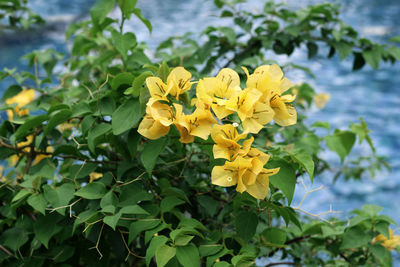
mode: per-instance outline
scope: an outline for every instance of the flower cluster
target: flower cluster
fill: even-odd
[[[23,107],[33,101],[35,96],[35,91],[32,89],[24,89],[16,95],[7,99],[5,102],[8,105],[16,105],[13,110],[7,110],[7,115],[9,119],[10,122],[12,122],[14,117],[14,114],[20,117],[25,116],[29,114],[29,110]]]
[[[216,77],[207,77],[200,80],[196,87],[195,98],[190,102],[195,105],[195,110],[189,114],[184,113],[185,107],[179,100],[192,86],[191,74],[182,67],[174,68],[170,73],[165,84],[159,77],[150,77],[145,80],[151,96],[146,107],[146,114],[139,126],[138,133],[150,139],[157,139],[167,134],[173,124],[180,133],[180,142],[185,143],[192,143],[196,136],[206,140],[210,135],[215,144],[213,148],[214,158],[221,158],[227,160],[223,166],[215,166],[212,171],[212,183],[224,187],[237,185],[236,190],[241,193],[246,191],[255,198],[262,199],[266,197],[269,187],[269,176],[276,174],[280,169],[264,169],[270,156],[251,146],[254,138],[245,139],[249,133],[256,134],[267,124],[273,120],[280,126],[287,126],[295,124],[297,120],[297,112],[290,103],[296,99],[295,95],[282,94],[294,85],[288,79],[283,77],[283,73],[278,65],[265,65],[257,68],[251,75],[247,69],[243,68],[247,76],[246,88],[242,89],[239,74],[230,68],[223,68]],[[233,121],[229,118],[237,118],[243,130],[240,135],[237,130],[238,123],[226,123]]]
[[[396,235],[394,235],[394,231],[393,230],[389,228],[389,238],[382,234],[377,235],[373,240],[372,243],[382,242],[380,244],[389,250],[393,250],[400,246],[400,236]]]

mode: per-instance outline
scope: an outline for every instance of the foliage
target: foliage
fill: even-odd
[[[329,97],[317,95],[312,87],[306,83],[294,85],[280,75],[281,68],[265,58],[265,51],[290,55],[294,49],[306,45],[310,59],[318,55],[318,46],[329,46],[329,57],[337,53],[343,59],[353,53],[355,70],[363,67],[366,62],[376,68],[381,60],[396,62],[398,47],[374,43],[358,36],[356,31],[338,19],[338,7],[330,4],[317,5],[294,11],[281,4],[266,3],[263,13],[255,14],[243,9],[237,9],[237,2],[215,1],[216,6],[221,9],[221,17],[230,18],[237,27],[209,27],[202,33],[207,38],[203,44],[192,34],[170,38],[159,45],[155,59],[149,58],[146,44],[137,42],[135,33],[123,31],[125,21],[136,15],[151,32],[152,26],[136,6],[136,1],[122,0],[99,0],[91,10],[91,20],[70,24],[65,36],[73,42],[69,59],[52,50],[34,51],[26,56],[34,73],[6,69],[0,73],[0,78],[12,78],[16,81],[3,94],[1,107],[8,114],[0,128],[0,154],[5,163],[0,186],[0,230],[0,261],[3,266],[23,265],[52,266],[130,265],[135,266],[251,266],[262,258],[268,259],[270,266],[278,264],[340,266],[374,265],[391,266],[392,257],[390,249],[398,249],[399,238],[389,230],[390,224],[396,224],[390,217],[379,214],[381,208],[374,205],[364,205],[348,222],[305,211],[302,207],[303,199],[297,206],[291,205],[297,182],[316,177],[332,168],[320,155],[328,149],[336,153],[341,163],[335,178],[361,178],[380,169],[387,163],[376,153],[365,122],[353,123],[346,129],[334,129],[326,122],[318,122],[310,126],[304,124],[305,111],[313,105],[315,98],[321,106]],[[365,141],[371,149],[371,155],[350,156],[353,147]],[[117,6],[121,11],[121,19],[112,18],[107,15]],[[289,64],[282,69],[299,68],[311,74],[306,67]],[[54,72],[56,64],[65,64],[60,74]],[[263,119],[255,118],[258,108],[263,112]],[[232,137],[222,134],[226,129],[236,133]],[[249,110],[239,105],[242,100],[250,105]]]
[[[31,10],[27,6],[27,0],[2,0],[0,3],[0,29],[11,29],[15,30],[20,28],[27,29],[34,25],[44,24],[42,23],[46,22],[36,13]]]

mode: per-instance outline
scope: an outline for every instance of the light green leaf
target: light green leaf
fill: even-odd
[[[100,182],[93,182],[86,185],[80,189],[74,194],[77,196],[79,196],[86,199],[99,199],[103,197],[106,193],[106,188],[104,184]]]
[[[117,135],[121,134],[137,125],[141,118],[140,105],[139,101],[134,99],[128,99],[125,103],[118,107],[116,111],[112,115],[112,125],[113,135]]]
[[[117,214],[109,216],[107,216],[103,218],[103,222],[108,225],[115,231],[115,228],[120,218],[122,213],[120,212],[117,213]]]
[[[369,65],[375,69],[376,69],[379,67],[379,63],[381,59],[381,54],[377,47],[376,47],[371,50],[367,50],[362,52],[362,54],[365,60]]]
[[[126,206],[121,209],[120,212],[122,214],[136,214],[149,215],[149,213],[138,205],[129,205],[131,206]]]
[[[75,190],[75,186],[72,184],[68,184],[66,183],[54,189],[51,187],[47,185],[43,186],[44,194],[45,199],[51,204],[53,208],[56,208],[56,211],[62,215],[66,214],[65,213],[65,208],[58,208],[61,207],[66,206],[74,196]]]
[[[190,244],[186,246],[180,246],[176,248],[176,256],[179,262],[183,266],[199,267],[200,265],[200,259],[199,252],[197,248],[197,247],[192,244]]]
[[[168,245],[162,244],[164,245],[160,245],[156,250],[155,254],[157,265],[159,267],[164,267],[176,254],[176,248],[167,246]]]
[[[90,12],[92,20],[96,23],[98,24],[102,23],[109,13],[114,9],[115,5],[115,0],[98,0],[95,5],[91,8]]]
[[[146,264],[148,267],[150,263],[155,254],[157,249],[161,246],[165,244],[168,240],[168,238],[164,236],[160,235],[162,236],[156,236],[152,239],[148,248],[147,247],[146,256]]]
[[[45,210],[47,203],[47,202],[42,194],[37,194],[35,195],[31,195],[28,199],[27,201],[30,206],[44,215],[45,215]]]
[[[282,191],[285,195],[288,200],[288,202],[289,206],[292,200],[296,184],[296,173],[292,166],[287,161],[283,160],[272,161],[269,165],[268,164],[269,168],[275,168],[280,167],[280,169],[278,173],[272,176],[270,176],[270,183]]]
[[[327,136],[326,137],[327,146],[333,151],[337,153],[341,159],[342,163],[343,162],[345,157],[349,154],[355,142],[356,138],[355,134],[351,132],[347,131],[336,131],[335,134]]]
[[[344,237],[342,243],[340,247],[341,250],[353,248],[357,248],[368,244],[372,239],[368,234],[359,228],[357,227],[353,227],[344,233]]]

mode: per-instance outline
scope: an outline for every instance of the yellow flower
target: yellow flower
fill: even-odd
[[[217,118],[222,119],[229,115],[233,113],[234,111],[227,109],[225,106],[226,101],[236,94],[241,91],[240,86],[240,79],[238,74],[234,70],[227,68],[225,68],[220,71],[216,77],[211,77],[200,80],[196,88],[197,102],[196,106],[204,109],[208,109],[211,107]]]
[[[36,92],[32,89],[27,89],[29,90],[23,90],[19,93],[16,95],[8,99],[4,102],[8,105],[15,104],[17,104],[14,110],[7,110],[7,114],[9,119],[9,121],[13,121],[13,117],[14,113],[18,116],[22,117],[29,114],[29,110],[27,109],[23,109],[22,107],[28,104],[33,101],[34,97],[34,92]]]
[[[253,108],[252,116],[245,117],[242,121],[243,127],[245,132],[253,133],[256,134],[268,123],[273,119],[275,113],[274,112],[270,105],[265,103],[260,102],[256,102]]]
[[[251,88],[247,88],[242,91],[236,94],[226,102],[226,108],[237,113],[242,122],[247,118],[252,117],[253,115],[254,107],[256,103],[257,103],[261,96],[261,94],[257,89]]]
[[[29,153],[31,150],[30,144],[31,145],[33,141],[33,137],[34,136],[30,135],[25,138],[28,140],[21,142],[17,143],[16,146],[18,148],[22,148],[22,152]],[[36,156],[33,162],[33,165],[36,165],[41,161],[46,158],[51,157],[51,155],[43,154],[45,153],[39,153],[42,151],[36,151]],[[20,158],[22,157],[22,154],[15,154],[9,157],[10,163],[11,166],[15,166]],[[46,146],[46,153],[52,153],[54,152],[54,148],[50,146]]]
[[[167,97],[171,88],[172,87],[168,87],[159,77],[150,77],[146,78],[146,84],[149,90],[151,97],[156,100],[161,100],[168,101],[168,99]]]
[[[372,241],[373,244],[378,242],[382,242],[381,245],[385,247],[385,248],[389,250],[393,250],[400,246],[400,236],[396,235],[394,235],[394,233],[392,229],[389,229],[389,238],[382,234],[377,235]]]
[[[324,108],[326,104],[330,99],[331,95],[328,93],[321,93],[314,96],[314,98],[315,106],[316,104],[317,108],[322,109]]]
[[[273,169],[267,169],[263,168],[269,156],[255,149],[252,153],[253,157],[247,157],[239,156],[232,162],[228,161],[222,166],[216,166],[213,168],[211,176],[213,184],[226,187],[237,185],[236,191],[242,193],[246,191],[255,198],[260,199],[264,199],[268,193],[269,189],[269,176],[276,174],[279,170],[279,168]]]
[[[90,179],[89,182],[90,183],[91,183],[96,180],[101,178],[102,176],[103,178],[103,174],[101,173],[93,172],[89,174]]]
[[[174,117],[174,112],[171,106],[168,105],[154,99],[155,98],[150,98],[147,104],[146,109],[146,113],[152,117],[155,120],[159,122],[163,125],[165,126],[169,126],[173,123]]]
[[[254,73],[250,75],[247,69],[243,68],[247,75],[247,88],[255,88],[262,93],[260,100],[262,102],[270,105],[274,113],[273,119],[278,125],[285,126],[294,125],[297,121],[297,112],[289,103],[294,101],[296,97],[293,95],[281,95],[294,85],[288,79],[283,77],[283,73],[281,69],[278,65],[274,64],[275,65],[264,65],[257,68]]]
[[[238,141],[246,137],[248,134],[239,134],[234,126],[230,124],[223,125],[219,125],[215,124],[212,128],[211,132],[211,136],[215,144],[213,147],[213,152],[214,158],[222,158],[230,160],[235,158],[238,154],[241,146]]]
[[[176,97],[176,99],[178,99],[180,95],[189,90],[193,84],[190,80],[192,76],[191,73],[186,70],[182,67],[175,67],[170,73],[167,79],[167,83],[169,88],[170,88],[169,94]]]
[[[139,133],[143,136],[149,139],[153,140],[158,139],[167,134],[169,133],[170,127],[168,126],[163,125],[160,121],[155,120],[151,115],[147,114],[145,116],[139,125],[138,130]]]
[[[168,101],[167,95],[175,96],[177,100],[180,94],[182,94],[191,88],[192,84],[190,81],[192,75],[182,67],[177,67],[172,70],[167,78],[167,84],[164,83],[160,78],[156,77],[148,77],[146,80],[146,84],[149,90],[151,97],[157,100],[161,100]]]
[[[206,140],[210,134],[212,125],[217,123],[212,114],[209,110],[198,108],[191,114],[187,115],[183,113],[183,107],[178,104],[174,104],[176,112],[175,119],[174,123],[181,135],[180,141],[183,143],[190,143],[194,141],[194,137],[196,136]]]
[[[276,123],[281,126],[288,126],[296,124],[297,120],[297,113],[295,109],[292,105],[286,103],[294,102],[295,96],[289,95],[280,96],[279,94],[275,94],[271,99],[270,101],[270,105],[274,112],[275,113],[273,118],[275,122]]]

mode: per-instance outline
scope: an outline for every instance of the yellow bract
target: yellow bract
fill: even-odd
[[[330,99],[331,95],[328,93],[322,93],[315,95],[314,98],[315,105],[320,109],[323,109],[327,103]]]
[[[50,154],[54,152],[54,148],[50,146],[47,146],[46,149],[45,153],[39,150],[35,150],[36,154],[36,156],[34,160],[33,161],[32,165],[36,165],[44,159],[52,156]],[[31,152],[31,145],[33,141],[33,137],[34,136],[30,135],[26,137],[27,140],[16,144],[16,147],[21,149],[24,153],[28,153]],[[10,163],[11,166],[15,166],[20,158],[22,157],[22,154],[16,154],[9,157]]]
[[[102,176],[103,178],[103,174],[101,173],[93,172],[89,174],[89,183],[91,183],[96,180],[101,178]]]
[[[269,104],[273,112],[273,119],[279,126],[289,126],[295,124],[297,121],[297,112],[289,103],[295,100],[295,95],[281,95],[294,85],[288,79],[283,77],[283,73],[281,69],[278,65],[274,64],[275,65],[265,65],[258,67],[251,76],[246,68],[244,69],[248,77],[247,82],[247,88],[255,88],[262,93],[260,100],[261,103]],[[267,114],[271,114],[269,109]]]
[[[247,78],[246,88],[241,90],[239,74],[228,68],[223,69],[214,77],[206,77],[198,81],[195,97],[188,102],[195,106],[195,110],[189,114],[185,108],[192,108],[179,103],[179,96],[191,88],[191,74],[182,67],[174,68],[168,76],[166,84],[159,77],[150,77],[145,80],[151,96],[147,104],[146,114],[139,126],[138,133],[150,139],[157,139],[167,134],[174,124],[180,135],[180,143],[191,143],[198,137],[206,140],[210,134],[214,142],[213,151],[214,158],[226,159],[224,166],[215,166],[212,171],[211,178],[213,184],[226,187],[236,185],[236,191],[241,193],[246,192],[258,199],[264,199],[268,193],[269,187],[269,177],[277,173],[280,168],[270,169],[263,168],[269,159],[268,155],[253,147],[254,136],[246,139],[248,133],[256,134],[267,124],[273,120],[282,127],[295,124],[297,120],[297,112],[290,103],[294,101],[297,96],[289,94],[283,94],[293,85],[288,79],[283,77],[283,73],[278,65],[266,65],[258,67],[251,76],[244,67]],[[225,122],[235,120],[240,119],[241,125],[236,122],[232,124]],[[237,117],[226,117],[237,113]],[[243,133],[238,133],[238,126]]]
[[[382,234],[377,235],[372,241],[372,243],[382,242],[381,243],[381,245],[385,247],[385,248],[389,250],[393,250],[400,246],[400,236],[396,235],[394,235],[394,233],[392,229],[389,229],[389,238]]]
[[[26,89],[28,90],[23,90],[19,93],[16,95],[8,99],[4,102],[8,105],[17,104],[14,110],[7,110],[7,114],[9,119],[9,121],[13,121],[13,118],[14,114],[21,117],[21,116],[25,116],[29,114],[29,110],[27,109],[23,109],[22,107],[28,104],[34,100],[35,91],[32,89]]]

